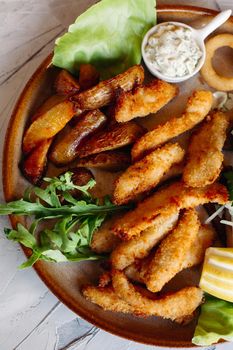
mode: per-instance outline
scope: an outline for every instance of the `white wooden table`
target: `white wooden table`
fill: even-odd
[[[7,218],[0,218],[0,350],[44,350],[79,349],[92,350],[96,349],[107,350],[129,350],[136,349],[146,350],[155,349],[155,347],[142,345],[116,337],[92,326],[79,318],[61,303],[47,288],[32,269],[20,271],[16,268],[25,258],[19,246],[13,244],[4,237],[3,228],[9,225]],[[0,165],[2,161],[2,151],[5,133],[12,109],[24,85],[35,69],[53,48],[55,38],[60,35],[73,20],[92,3],[97,1],[90,0],[0,0],[0,148]],[[190,4],[221,10],[219,9],[233,8],[233,0],[224,1],[220,0],[181,1],[177,0],[169,1],[157,1],[161,3]],[[217,350],[233,350],[233,343],[225,345],[218,345]],[[2,183],[0,185],[0,201],[3,201]],[[216,347],[210,347],[211,350]]]

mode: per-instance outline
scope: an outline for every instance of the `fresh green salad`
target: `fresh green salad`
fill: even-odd
[[[36,261],[41,260],[57,262],[89,260],[95,260],[103,257],[96,254],[89,248],[93,233],[102,223],[108,214],[124,209],[125,207],[116,206],[111,203],[108,197],[104,198],[104,203],[100,204],[98,200],[92,198],[88,190],[92,188],[95,184],[95,180],[91,179],[86,186],[77,186],[72,181],[72,172],[67,172],[59,177],[45,178],[44,179],[48,186],[44,189],[35,186],[27,189],[22,199],[0,205],[0,215],[8,215],[12,214],[24,216],[33,216],[33,221],[28,229],[19,222],[16,229],[5,229],[5,233],[8,239],[18,242],[32,250],[32,254],[28,260],[19,267],[25,268],[33,265]],[[77,199],[72,195],[72,190],[79,190],[81,194],[81,198]],[[50,228],[40,229],[40,224],[45,221]]]

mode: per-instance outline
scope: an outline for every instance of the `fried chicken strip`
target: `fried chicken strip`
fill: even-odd
[[[183,263],[179,271],[198,265],[203,262],[205,254],[206,249],[211,246],[214,240],[215,235],[216,235],[215,231],[212,226],[206,225],[201,225],[199,229],[197,237],[194,243],[187,253],[185,259],[184,257]],[[148,270],[148,266],[152,258],[148,259],[147,257],[129,266],[124,270],[128,278],[133,279],[131,280],[136,281],[144,283],[145,277]]]
[[[144,192],[148,191],[157,185],[162,178],[165,173],[175,164],[181,162],[183,158],[185,153],[183,149],[176,142],[175,144],[168,144],[154,151],[139,161],[132,165],[118,178],[116,182],[113,196],[113,200],[115,204],[120,205],[132,201],[140,194]]]
[[[113,287],[116,293],[119,298],[123,299],[123,301],[129,304],[134,308],[136,312],[140,313],[140,312],[148,316],[153,315],[162,317],[168,319],[174,320],[182,318],[193,313],[196,309],[201,303],[203,298],[203,293],[200,288],[196,287],[186,287],[176,292],[170,293],[163,296],[158,299],[153,300],[145,296],[136,290],[134,286],[130,283],[124,273],[115,269],[112,273],[112,281]]]
[[[183,173],[183,180],[187,186],[196,187],[203,187],[214,182],[218,177],[222,168],[223,156],[222,150],[226,137],[226,133],[229,122],[228,121],[228,117],[223,113],[218,111],[208,118],[193,135],[188,150],[188,160]]]
[[[181,269],[186,256],[192,245],[196,240],[200,226],[200,222],[198,218],[197,214],[194,209],[190,209],[185,211],[183,215],[179,221],[177,225],[170,234],[166,237],[164,239],[159,246],[149,264],[147,272],[144,280],[148,289],[153,292],[159,292],[167,282],[175,276]]]
[[[119,298],[111,286],[105,287],[97,287],[89,285],[83,287],[82,292],[86,299],[90,301],[95,304],[99,305],[101,307],[105,310],[118,312],[129,313],[133,313],[134,311],[134,307],[133,307],[126,302]]]
[[[92,238],[91,245],[90,245],[92,250],[99,254],[112,252],[113,250],[121,241],[118,237],[111,232],[111,228],[113,224],[117,217],[119,217],[119,214],[115,214],[115,215],[105,221],[104,222],[94,233]]]
[[[119,243],[113,251],[111,255],[111,262],[113,267],[117,269],[122,270],[133,263],[137,259],[141,259],[147,256],[152,248],[162,240],[175,225],[178,219],[178,212],[174,212],[168,215],[164,214],[157,217],[154,221],[153,226],[149,227],[145,230],[138,236],[128,241],[124,241]]]
[[[155,79],[148,84],[139,86],[135,88],[131,91],[121,91],[116,101],[115,112],[115,119],[119,122],[125,122],[133,119],[137,117],[142,117],[146,116],[151,113],[155,113],[165,105],[173,98],[177,95],[178,91],[178,87],[161,80]]]
[[[117,89],[121,88],[125,91],[130,91],[133,87],[142,83],[144,79],[144,71],[143,67],[139,65],[135,65],[124,72],[110,79],[101,82],[92,88],[80,93],[73,96],[72,99],[77,107],[83,110],[88,110],[97,109],[109,104],[115,99]]]
[[[181,182],[176,182],[164,188],[159,190],[154,194],[139,203],[135,209],[128,212],[116,221],[112,229],[114,233],[124,240],[129,240],[150,226],[152,226],[154,222],[159,215],[173,213],[182,209],[189,208],[193,208],[199,205],[213,202],[221,204],[225,204],[228,200],[228,192],[225,186],[218,183],[212,184],[203,188],[193,188],[187,187]]]
[[[202,121],[211,109],[213,99],[211,91],[195,91],[192,96],[188,100],[188,102],[184,112],[181,117],[177,118],[175,117],[167,121],[166,123],[158,125],[156,128],[148,132],[139,139],[134,145],[132,149],[132,158],[134,161],[139,159],[143,157],[143,155],[148,153],[169,140],[190,129]]]

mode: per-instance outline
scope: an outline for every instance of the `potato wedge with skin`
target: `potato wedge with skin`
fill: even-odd
[[[32,184],[36,184],[40,182],[41,179],[45,172],[47,163],[47,154],[50,146],[52,142],[52,138],[47,140],[43,141],[39,146],[32,150],[32,152],[22,161],[21,165],[21,169],[24,175]]]
[[[139,161],[130,166],[122,175],[116,180],[113,198],[114,203],[118,205],[124,204],[130,201],[134,201],[138,195],[150,190],[157,185],[162,178],[165,173],[175,164],[181,162],[183,158],[185,153],[183,149],[177,144],[167,144],[160,148],[152,152]]]
[[[50,160],[58,166],[62,166],[67,164],[71,162],[76,158],[78,154],[78,149],[82,142],[83,143],[86,138],[89,137],[106,123],[107,119],[105,115],[99,110],[93,110],[95,111],[90,111],[83,115],[79,117],[76,124],[71,128],[64,130],[63,134],[56,140],[54,145],[50,154]]]
[[[42,103],[36,111],[34,115],[30,118],[30,123],[34,122],[40,115],[45,113],[49,111],[52,108],[59,103],[63,102],[65,98],[63,97],[65,96],[57,95],[52,95]]]
[[[127,122],[129,123],[119,124],[116,123],[112,125],[107,129],[100,132],[96,134],[90,139],[82,146],[78,150],[77,154],[81,159],[90,155],[98,153],[123,147],[130,144],[134,143],[137,139],[139,137],[144,133],[144,128],[141,126],[133,122]]]
[[[57,104],[50,109],[46,112],[39,115],[37,117],[32,123],[26,131],[23,140],[23,153],[28,153],[29,152],[43,141],[51,138],[57,134],[67,123],[75,114],[75,109],[74,104],[70,101],[66,100]]]
[[[76,79],[67,71],[64,69],[62,69],[59,73],[55,81],[54,86],[56,93],[60,95],[66,95],[64,96],[71,95],[77,93],[80,89],[80,85]]]
[[[81,89],[82,90],[86,90],[98,84],[100,76],[100,75],[94,66],[90,64],[82,64],[80,65],[79,78],[79,82]]]
[[[91,155],[81,159],[78,159],[75,164],[76,167],[88,167],[101,169],[111,171],[118,171],[126,169],[130,164],[131,160],[130,154],[122,151],[107,151],[97,154]]]
[[[124,72],[110,79],[101,82],[97,85],[92,88],[80,93],[73,96],[71,101],[74,101],[78,108],[84,110],[88,110],[97,109],[107,105],[114,101],[116,96],[116,92],[118,88],[128,91],[137,85],[141,84],[144,79],[144,71],[143,67],[139,65],[135,65]]]
[[[217,179],[220,174],[224,157],[222,151],[223,146],[226,139],[226,135],[229,119],[223,112],[216,112],[206,120],[192,136],[191,141],[188,147],[188,153],[187,162],[184,169],[183,176],[183,180],[187,186],[196,187],[203,187],[212,183]]]
[[[155,113],[165,105],[178,94],[178,87],[161,80],[155,79],[146,85],[142,85],[135,88],[131,91],[121,91],[117,98],[116,102],[115,111],[115,118],[117,122],[125,122],[133,119],[137,117],[144,117],[151,113]]]

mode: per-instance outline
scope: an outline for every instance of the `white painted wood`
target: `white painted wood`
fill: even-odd
[[[21,271],[17,270],[17,266],[25,259],[21,250],[18,245],[6,240],[3,233],[4,227],[9,226],[8,220],[0,217],[0,350],[41,350],[68,349],[92,350],[96,349],[109,350],[152,350],[152,346],[146,346],[125,340],[94,328],[83,320],[77,320],[77,316],[59,302],[38,277],[33,269]],[[58,36],[79,14],[96,1],[88,0],[0,0],[0,164],[2,164],[3,141],[10,115],[13,107],[24,85],[35,69],[53,48],[54,38]],[[178,0],[161,0],[157,3],[168,3],[198,5],[215,9],[233,7],[232,0],[227,1],[201,0],[196,1]],[[232,350],[232,344],[218,346],[219,350]],[[0,182],[0,201],[3,201],[2,185]]]

